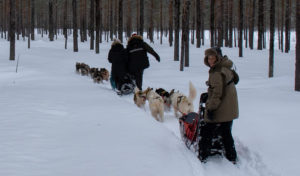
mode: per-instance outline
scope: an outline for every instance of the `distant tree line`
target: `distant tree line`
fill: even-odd
[[[167,36],[170,47],[174,47],[174,61],[180,61],[180,71],[189,66],[189,45],[192,44],[199,48],[204,44],[205,30],[210,30],[210,45],[222,47],[239,47],[239,56],[243,57],[243,48],[247,48],[254,49],[254,38],[257,37],[256,49],[260,50],[265,49],[268,41],[270,41],[270,62],[269,76],[273,77],[274,39],[277,34],[278,43],[278,49],[287,53],[290,51],[291,30],[295,30],[299,23],[298,8],[299,0],[183,0],[0,0],[0,37],[6,39],[10,42],[11,49],[10,60],[15,60],[15,40],[28,40],[28,48],[30,48],[30,41],[35,39],[35,35],[47,36],[50,41],[54,41],[58,35],[65,35],[65,49],[67,45],[68,36],[73,35],[73,48],[74,52],[78,52],[78,42],[87,42],[90,38],[90,49],[99,54],[100,43],[118,38],[122,40],[129,37],[133,31],[142,34],[154,43],[154,37],[155,31],[161,44],[163,36]]]

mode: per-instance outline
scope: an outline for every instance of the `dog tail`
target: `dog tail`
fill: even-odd
[[[189,95],[188,99],[193,102],[196,97],[197,92],[195,87],[194,86],[190,80],[189,85]]]

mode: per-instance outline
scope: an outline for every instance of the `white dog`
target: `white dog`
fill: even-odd
[[[188,97],[181,93],[177,91],[175,93],[173,89],[170,93],[170,96],[173,109],[174,107],[174,112],[176,117],[179,118],[178,110],[183,116],[183,114],[187,114],[191,112],[194,112],[194,109],[193,102],[196,97],[196,90],[192,83],[190,81],[189,86],[189,95]]]
[[[156,93],[156,92],[152,90],[154,89],[148,88],[144,91],[146,94],[146,98],[149,102],[149,106],[151,113],[152,116],[158,121],[163,122],[164,120],[164,101],[161,96]]]

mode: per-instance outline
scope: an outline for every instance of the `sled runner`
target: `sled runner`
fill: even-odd
[[[134,89],[136,86],[135,80],[133,76],[129,74],[126,74],[124,77],[123,82],[119,85],[117,87],[117,83],[111,78],[110,80],[112,88],[116,91],[118,95],[127,95],[133,93]]]
[[[201,139],[201,128],[205,125],[204,118],[205,107],[203,106],[203,102],[200,101],[200,104],[199,113],[192,112],[188,114],[182,116],[179,120],[180,132],[182,139],[187,147],[189,149],[197,154],[197,157],[199,154],[199,150],[200,152],[201,148],[199,148],[199,142]],[[216,130],[212,141],[212,145],[210,153],[210,156],[217,155],[223,155],[224,151],[223,148],[222,139],[218,132],[218,130]]]

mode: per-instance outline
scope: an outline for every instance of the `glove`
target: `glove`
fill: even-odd
[[[207,110],[207,118],[212,121],[214,120],[214,115],[213,111]]]
[[[160,57],[158,57],[160,56],[156,57],[156,59],[159,63],[160,61]]]
[[[202,93],[200,97],[200,103],[206,103],[208,98],[208,93]]]

